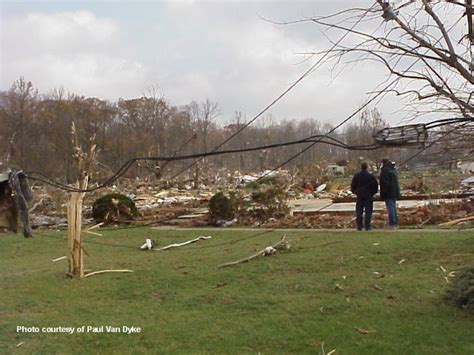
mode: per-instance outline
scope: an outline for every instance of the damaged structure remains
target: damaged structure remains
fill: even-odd
[[[28,206],[32,198],[31,191],[26,176],[21,170],[17,172],[8,172],[0,174],[0,228],[6,229],[18,233],[20,222],[22,226],[22,234],[26,237],[33,237],[29,220]]]

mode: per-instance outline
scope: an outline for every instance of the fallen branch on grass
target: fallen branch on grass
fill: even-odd
[[[206,236],[208,237],[202,236],[200,236],[196,238],[182,243],[178,243],[172,244],[159,248],[154,248],[151,250],[157,251],[161,251],[176,247],[178,247],[194,243],[200,240],[206,240],[211,239],[211,236]]]
[[[235,261],[222,264],[218,265],[217,268],[220,268],[227,267],[247,262],[251,260],[260,256],[271,255],[275,254],[273,253],[275,252],[270,252],[268,251],[275,250],[281,245],[285,243],[286,243],[286,235],[284,235],[280,241],[279,241],[275,244],[271,246],[266,247],[258,252],[257,253],[245,258]]]
[[[66,259],[67,257],[68,256],[63,256],[52,260],[52,262],[55,262]]]
[[[123,269],[121,270],[102,270],[88,273],[84,275],[84,278],[95,275],[106,273],[129,273],[133,272],[133,270]]]

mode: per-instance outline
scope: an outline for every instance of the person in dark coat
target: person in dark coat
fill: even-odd
[[[374,175],[368,172],[368,165],[364,161],[361,165],[361,171],[355,174],[351,183],[351,191],[357,196],[356,203],[356,218],[357,230],[363,230],[361,229],[370,230],[371,228],[371,221],[373,209],[373,195],[378,192],[378,182]],[[364,224],[363,221],[363,215],[365,211]]]
[[[388,217],[388,228],[393,229],[398,228],[398,219],[396,201],[400,196],[400,190],[398,178],[394,163],[387,159],[382,159],[382,167],[380,177],[380,195],[381,199],[385,201]]]

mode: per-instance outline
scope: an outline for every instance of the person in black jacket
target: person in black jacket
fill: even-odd
[[[391,161],[387,159],[382,159],[382,167],[380,177],[380,195],[381,199],[385,201],[388,217],[388,229],[394,229],[398,228],[398,217],[397,212],[396,201],[400,196],[400,189],[399,185],[398,178],[394,165]]]
[[[373,207],[373,195],[377,193],[378,189],[378,182],[374,175],[367,171],[368,167],[367,163],[363,162],[361,165],[361,171],[355,174],[351,183],[351,191],[357,196],[356,203],[356,216],[357,230],[361,231],[364,227],[367,231],[371,229],[371,222]],[[363,216],[365,210],[364,224],[363,221]]]

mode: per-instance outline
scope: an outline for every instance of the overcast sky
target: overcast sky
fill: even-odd
[[[0,90],[7,90],[21,76],[30,81],[43,94],[60,87],[71,93],[116,101],[120,98],[140,97],[151,87],[156,87],[171,104],[178,106],[208,98],[219,103],[222,122],[228,122],[236,111],[241,111],[248,120],[255,115],[297,79],[316,59],[304,60],[303,52],[327,49],[331,44],[314,24],[276,25],[261,18],[265,18],[275,21],[289,21],[332,12],[358,4],[370,6],[372,1],[327,0],[309,1],[136,1],[0,1],[1,31]],[[369,62],[356,66],[349,66],[338,76],[326,67],[322,67],[307,78],[268,112],[276,119],[298,119],[311,117],[335,124],[343,119],[363,103],[367,93],[387,76],[382,68]],[[378,106],[386,120],[392,123],[398,123],[396,100],[390,99]]]

